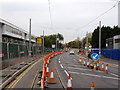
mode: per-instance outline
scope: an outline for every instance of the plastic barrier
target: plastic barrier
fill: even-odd
[[[46,69],[46,64],[47,64],[49,59],[57,55],[62,54],[62,52],[55,52],[51,53],[48,55],[44,57],[43,62],[43,67],[42,72],[43,70],[42,74],[41,83],[41,90],[44,90],[44,82],[46,74],[45,67]]]

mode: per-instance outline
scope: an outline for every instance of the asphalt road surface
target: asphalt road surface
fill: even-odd
[[[83,88],[87,89],[91,87],[91,83],[94,82],[95,86],[95,88],[104,88],[102,89],[104,90],[108,90],[109,87],[109,90],[118,90],[118,65],[119,64],[108,61],[101,60],[100,63],[105,62],[105,63],[109,63],[110,66],[108,68],[108,74],[107,74],[104,72],[99,70],[95,71],[89,68],[86,67],[88,66],[84,66],[78,63],[78,59],[79,57],[83,57],[85,56],[73,55],[69,55],[69,52],[56,56],[50,60],[49,69],[50,72],[52,68],[53,69],[55,80],[55,84],[48,84],[48,87],[51,88],[67,88],[68,77],[69,73],[71,75],[72,83],[72,88]],[[42,70],[42,65],[43,61],[41,60],[39,60],[32,65],[19,76],[12,82],[11,81],[10,85],[6,87],[9,88],[41,88],[37,85],[33,85],[38,82],[35,82],[35,78],[40,70]],[[48,77],[48,81],[49,83],[49,79]]]
[[[65,87],[67,87],[68,75],[70,74],[72,78],[72,88],[89,88],[91,87],[91,83],[94,82],[95,86],[95,88],[103,88],[107,90],[109,89],[107,88],[110,88],[114,90],[119,90],[117,89],[118,87],[118,66],[119,65],[115,64],[109,62],[110,66],[108,68],[108,74],[107,74],[103,71],[98,70],[96,71],[93,70],[88,68],[85,66],[79,64],[78,61],[79,56],[77,55],[69,55],[69,52],[68,52],[66,53],[65,53],[60,56],[58,56],[54,58],[56,60],[54,60],[56,64],[56,67],[59,73],[61,79],[64,86]],[[107,61],[104,62],[107,63]]]

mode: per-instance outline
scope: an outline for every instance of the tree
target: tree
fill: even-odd
[[[78,48],[78,41],[72,41],[67,43],[67,47]],[[80,40],[79,43],[79,48],[81,48],[82,44]]]
[[[44,43],[45,47],[51,48],[52,46],[52,44],[56,44],[56,34],[54,34],[52,35],[44,36]],[[59,37],[59,41],[63,41],[64,39],[63,35],[58,33],[57,36],[58,39]],[[62,44],[57,41],[57,42],[60,48],[62,45]],[[43,37],[42,35],[41,37]]]
[[[119,26],[115,26],[112,28],[109,26],[102,26],[101,31],[101,48],[105,48],[106,46],[106,40],[107,38],[111,38],[116,35],[120,35],[120,28],[117,27]],[[99,46],[99,27],[97,27],[92,34],[92,38],[91,43],[93,48],[98,48]]]

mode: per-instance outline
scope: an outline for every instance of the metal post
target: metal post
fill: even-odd
[[[20,47],[18,43],[18,55],[20,59]]]
[[[78,42],[78,50],[79,48],[79,37],[77,38]]]
[[[9,45],[10,45],[8,41],[7,46],[7,50],[8,62],[8,67],[10,70],[10,55],[9,57],[10,54],[9,49]]]
[[[56,52],[57,50],[57,33],[56,35]]]
[[[31,56],[31,51],[30,53],[31,49],[31,18],[29,21],[29,56]]]
[[[82,41],[82,50],[83,48],[83,39]]]
[[[99,56],[101,53],[101,21],[99,21]]]
[[[43,54],[44,52],[44,29],[43,31]]]
[[[120,29],[120,0],[118,3],[118,26]]]
[[[2,29],[2,24],[0,22],[0,55],[2,55],[2,31],[3,27]],[[0,63],[0,74],[2,77],[2,63]],[[0,77],[0,85],[1,85],[3,80],[2,79],[4,78]],[[2,61],[2,57],[0,57],[0,61]],[[2,90],[1,86],[0,89],[1,90]]]
[[[86,55],[88,55],[88,33],[87,31],[86,38],[86,47],[87,47],[86,51]]]

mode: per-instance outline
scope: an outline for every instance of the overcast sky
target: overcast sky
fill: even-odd
[[[102,21],[102,25],[109,26],[119,25],[118,24],[118,8],[117,6],[111,10],[101,17],[90,24],[83,28],[83,26],[90,22],[90,21],[94,19],[98,16],[106,11],[115,5],[117,3],[113,0],[50,0],[51,6],[51,11],[52,21],[53,25],[51,27],[49,11],[48,0],[0,0],[0,8],[2,12],[0,12],[0,18],[4,19],[25,30],[28,31],[28,22],[30,17],[32,20],[32,34],[39,36],[42,35],[42,31],[45,30],[45,35],[47,35],[59,33],[63,34],[64,38],[65,38],[65,42],[72,41],[70,40],[75,40],[78,36],[82,39],[86,34],[86,32],[93,32],[96,27],[97,27],[100,20]]]

